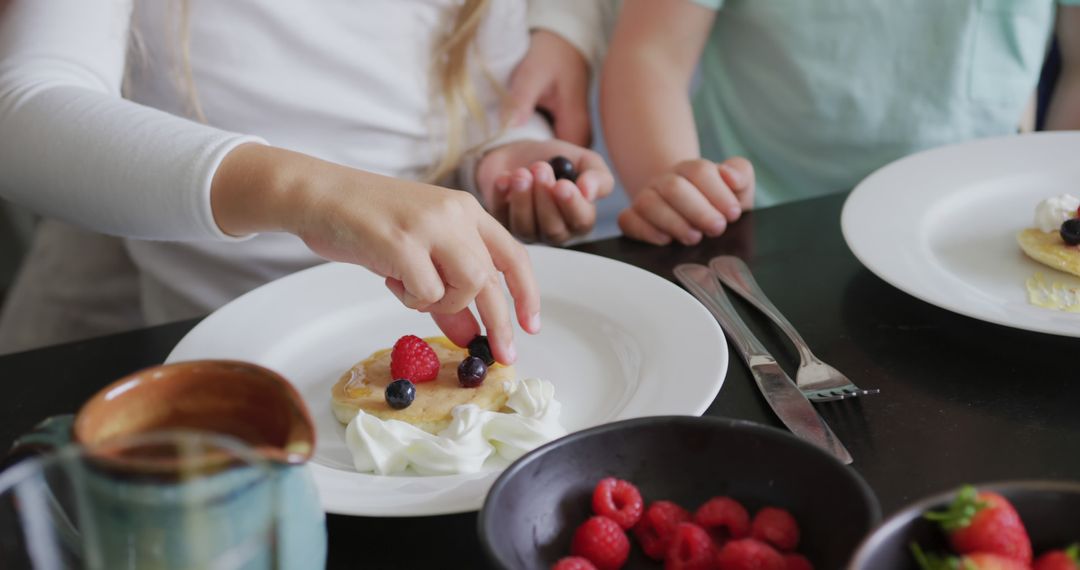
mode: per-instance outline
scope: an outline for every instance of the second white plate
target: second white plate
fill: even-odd
[[[311,468],[325,509],[333,513],[371,516],[411,516],[453,513],[479,509],[489,487],[503,465],[492,462],[487,470],[477,474],[442,476],[384,476],[356,473],[344,440],[344,429],[330,413],[330,387],[344,370],[377,349],[388,347],[404,334],[427,336],[439,334],[429,317],[407,310],[384,288],[382,280],[359,266],[328,263],[281,279],[243,296],[210,315],[185,336],[168,357],[167,362],[207,358],[224,358],[250,361],[278,371],[299,389],[316,422],[319,440]],[[711,315],[690,295],[666,280],[630,265],[597,256],[551,248],[529,248],[542,294],[543,332],[536,336],[517,333],[518,376],[537,376],[554,382],[557,398],[563,405],[563,425],[572,432],[619,419],[656,415],[701,415],[716,397],[727,371],[728,353],[723,333]]]
[[[919,153],[885,166],[860,183],[845,202],[842,215],[843,235],[849,247],[862,263],[881,278],[913,296],[956,313],[1015,328],[1071,336],[1080,336],[1080,314],[1055,311],[1028,304],[1025,281],[1037,272],[1051,280],[1080,288],[1080,279],[1039,264],[1022,253],[1014,237],[1020,230],[1034,225],[1034,211],[1041,199],[1065,193],[1080,195],[1080,133],[1041,133],[980,140]]]

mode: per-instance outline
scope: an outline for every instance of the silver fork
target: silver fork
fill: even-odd
[[[861,389],[840,372],[815,356],[797,331],[771,302],[755,281],[748,267],[740,258],[733,256],[719,256],[712,259],[709,264],[710,268],[724,284],[759,309],[787,334],[798,350],[800,358],[800,364],[796,374],[796,384],[805,396],[812,401],[821,402],[832,401],[878,393],[879,389]]]

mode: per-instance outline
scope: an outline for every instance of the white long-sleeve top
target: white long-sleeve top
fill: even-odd
[[[14,0],[0,26],[0,195],[41,213],[99,231],[134,238],[128,246],[142,277],[143,309],[150,323],[201,314],[267,281],[320,262],[294,235],[262,234],[243,241],[229,239],[216,225],[210,206],[210,182],[222,158],[240,143],[265,142],[361,169],[397,177],[419,178],[443,151],[439,141],[441,104],[430,83],[433,45],[459,3],[453,0],[329,0],[317,2],[269,2],[262,0],[130,0]],[[529,46],[525,0],[494,0],[477,36],[476,53],[496,81],[504,85]],[[187,36],[190,64],[206,123],[192,120],[178,53]],[[496,126],[500,98],[476,68],[478,95]],[[502,139],[549,137],[544,125],[537,122]],[[187,30],[182,30],[180,3],[187,1],[190,14]]]

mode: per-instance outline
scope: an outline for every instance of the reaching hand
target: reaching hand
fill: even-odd
[[[481,330],[469,307],[473,301],[488,335],[494,357],[503,364],[515,361],[512,322],[499,277],[501,272],[515,304],[518,323],[529,333],[540,331],[540,301],[527,251],[466,192],[381,176],[318,160],[302,154],[255,144],[239,146],[225,158],[214,178],[211,197],[216,220],[223,230],[236,235],[260,231],[287,231],[300,237],[310,249],[326,259],[359,264],[384,277],[388,288],[408,307],[431,313],[443,332],[459,346],[465,346]]]
[[[552,116],[555,135],[560,139],[582,146],[588,146],[590,142],[590,122],[588,110],[589,66],[586,60],[574,46],[558,35],[544,30],[537,30],[532,33],[528,52],[513,72],[510,83],[508,101],[503,113],[510,118],[510,126],[521,126],[540,108]]]
[[[619,214],[619,227],[626,236],[658,245],[667,245],[673,238],[686,245],[695,245],[705,235],[713,237],[721,235],[729,223],[736,221],[744,210],[752,207],[755,182],[754,171],[749,161],[739,156],[717,163],[702,159],[683,161],[669,171],[654,178],[643,188],[634,195],[631,206]]]
[[[520,141],[504,145],[488,152],[482,159],[477,169],[477,183],[487,209],[515,235],[526,241],[540,240],[553,244],[561,244],[573,237],[586,234],[593,228],[596,218],[595,201],[610,194],[614,185],[614,179],[604,160],[595,152],[558,140],[541,141]],[[557,180],[549,160],[555,156],[564,156],[573,163],[578,174],[576,182],[564,179]]]

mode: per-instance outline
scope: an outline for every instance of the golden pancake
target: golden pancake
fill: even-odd
[[[1058,270],[1080,276],[1080,247],[1067,245],[1062,239],[1059,232],[1044,232],[1036,228],[1029,228],[1020,232],[1016,237],[1021,248],[1028,256],[1037,261]]]
[[[461,361],[468,356],[468,351],[455,345],[444,337],[424,338],[437,354],[440,364],[439,376],[433,381],[416,384],[416,395],[412,405],[400,410],[392,409],[385,401],[385,389],[393,380],[390,371],[391,348],[377,351],[345,372],[332,388],[332,410],[339,422],[346,424],[355,417],[358,409],[384,420],[393,419],[407,422],[434,434],[446,427],[452,419],[451,411],[458,405],[473,404],[485,410],[498,411],[506,404],[509,390],[515,379],[514,367],[497,364],[489,365],[486,380],[477,388],[465,388],[460,385],[457,375],[457,368]]]

